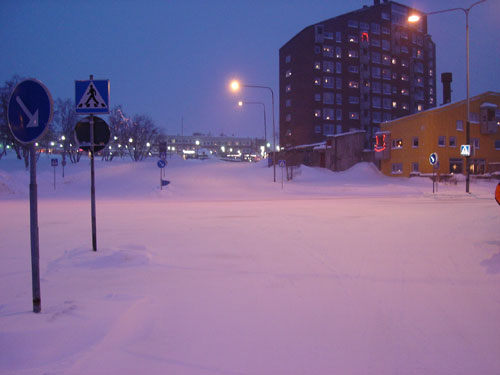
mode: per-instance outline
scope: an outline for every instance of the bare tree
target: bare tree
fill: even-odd
[[[78,116],[75,111],[73,101],[69,99],[56,99],[55,104],[53,126],[57,133],[58,144],[62,145],[63,156],[68,155],[69,159],[72,163],[76,163],[80,160],[82,153],[76,143],[74,130],[78,120]]]

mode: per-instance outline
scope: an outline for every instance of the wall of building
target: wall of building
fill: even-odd
[[[460,146],[466,144],[466,101],[464,100],[382,124],[381,131],[390,132],[390,149],[389,158],[381,160],[381,171],[388,176],[404,176],[433,174],[433,168],[429,161],[430,153],[437,152],[439,159],[439,167],[436,172],[444,175],[453,173],[453,165],[457,166],[454,173],[459,173],[462,165],[462,172],[465,172],[465,157],[460,155]],[[496,132],[492,134],[485,134],[481,132],[481,104],[490,103],[497,106],[498,123],[500,123],[500,93],[489,92],[471,98],[471,118],[470,133],[471,143],[478,142],[479,148],[473,146],[474,154],[470,158],[475,168],[470,172],[477,174],[496,172],[496,163],[500,163],[500,124],[496,127]],[[414,163],[418,163],[418,170],[416,170]],[[479,166],[484,160],[484,168]],[[417,138],[419,143],[414,144]],[[440,145],[440,140],[445,142]],[[401,165],[401,171],[397,171]]]

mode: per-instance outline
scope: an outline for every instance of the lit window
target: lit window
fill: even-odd
[[[359,88],[359,82],[355,81],[349,81],[349,87],[351,88],[355,88],[355,89]]]
[[[323,56],[328,57],[333,57],[333,48],[332,46],[324,45],[323,48]]]
[[[354,50],[349,50],[348,52],[348,56],[351,58],[357,58],[359,55],[358,51]]]
[[[417,107],[417,111],[419,111],[419,112],[423,110],[423,105],[422,104],[418,104]]]
[[[349,112],[349,118],[355,120],[359,119],[359,113],[357,112]]]
[[[417,137],[413,137],[412,142],[412,147],[414,148],[418,148],[419,146],[419,138]]]
[[[314,111],[314,117],[318,118],[321,117],[321,110],[317,109]]]
[[[352,43],[358,43],[358,37],[353,35],[349,35],[348,37],[348,41]]]
[[[314,81],[314,83],[316,86],[320,86],[321,84],[321,82],[320,78],[315,78]]]
[[[323,64],[323,71],[329,73],[333,73],[334,69],[334,63],[331,61],[324,61]]]
[[[398,102],[394,101],[392,103],[392,108],[397,108],[397,103]]]
[[[402,170],[403,168],[402,163],[393,163],[391,167],[391,173],[394,174],[402,174]]]
[[[369,42],[369,36],[367,32],[363,32],[361,35],[361,40],[364,42]]]
[[[321,63],[319,62],[315,62],[314,65],[314,69],[319,70],[321,69]]]
[[[335,52],[336,58],[341,58],[342,56],[342,51],[341,47],[336,47],[336,51]]]
[[[401,94],[403,95],[407,95],[405,96],[409,95],[409,90],[405,88],[403,88],[402,90],[401,88]]]
[[[399,149],[403,148],[403,141],[400,137],[399,139],[393,139],[392,142],[392,149]]]
[[[324,108],[323,111],[323,119],[326,120],[334,120],[334,109],[326,108]]]
[[[291,70],[287,70],[285,75],[286,77],[287,78],[291,76],[292,74]]]

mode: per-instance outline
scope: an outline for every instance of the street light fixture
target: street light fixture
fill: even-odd
[[[262,102],[247,102],[239,101],[238,104],[238,106],[242,107],[244,105],[262,105],[263,109],[264,121],[264,136],[265,144],[267,144],[267,130],[266,115],[266,111],[265,104]]]
[[[470,74],[469,59],[470,61],[469,52],[469,13],[471,9],[475,6],[485,2],[487,0],[481,0],[474,3],[467,8],[460,8],[460,7],[425,13],[426,16],[459,10],[464,12],[466,20],[466,96],[467,94],[466,103],[467,118],[466,121],[466,144],[470,145]],[[469,160],[470,156],[466,156],[466,168],[467,172],[466,177],[466,192],[469,193],[470,181],[470,175]],[[408,17],[408,22],[414,23],[419,21],[421,17],[417,14],[413,14]]]
[[[238,80],[234,80],[230,82],[230,87],[233,92],[239,91],[241,87],[254,88],[265,89],[269,90],[271,94],[272,104],[272,110],[273,130],[273,173],[274,177],[273,178],[274,182],[276,182],[276,135],[275,126],[274,93],[271,87],[265,86],[241,84]]]

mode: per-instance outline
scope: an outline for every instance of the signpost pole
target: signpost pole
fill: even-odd
[[[93,251],[97,251],[96,226],[96,215],[95,192],[95,178],[94,157],[95,159],[94,150],[94,117],[92,113],[90,116],[90,139],[91,147],[90,151],[91,165],[91,209],[92,231],[92,241]]]
[[[54,171],[54,190],[56,190],[56,168],[55,166],[53,167]]]
[[[30,143],[30,183],[29,187],[30,193],[30,226],[31,248],[32,278],[33,309],[34,313],[39,313],[41,309],[40,281],[39,262],[39,236],[38,221],[37,198],[36,166],[36,152],[34,143]]]
[[[162,190],[163,183],[162,180],[162,176],[163,178],[162,173],[162,169],[164,168],[160,168],[160,190]]]

